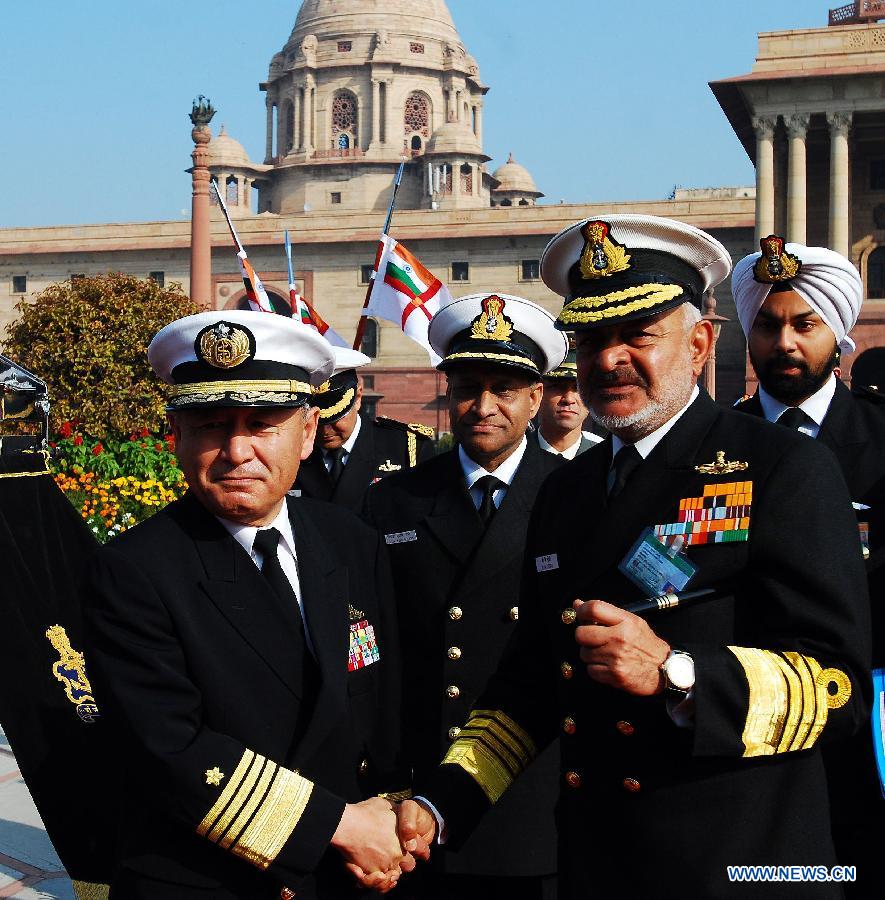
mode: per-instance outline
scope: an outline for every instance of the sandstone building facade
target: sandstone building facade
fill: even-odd
[[[273,57],[262,89],[266,106],[265,158],[253,162],[237,139],[221,130],[209,145],[211,170],[218,179],[251,259],[269,290],[284,298],[288,290],[282,232],[291,232],[298,287],[343,336],[354,335],[395,172],[404,154],[407,159],[393,233],[457,294],[488,290],[519,294],[557,311],[561,303],[538,279],[538,261],[549,238],[579,218],[632,211],[670,216],[708,230],[723,242],[735,259],[755,249],[758,233],[780,228],[814,243],[831,242],[860,266],[869,297],[858,344],[885,344],[885,258],[885,165],[885,27],[871,23],[759,35],[759,55],[751,74],[712,83],[713,91],[757,167],[756,187],[677,191],[671,199],[629,203],[546,205],[530,173],[513,156],[496,168],[483,150],[483,112],[489,90],[442,0],[304,0],[289,39]],[[57,280],[115,270],[189,286],[190,222],[149,222],[62,227],[0,229],[0,328],[12,318],[14,304]],[[447,430],[439,402],[445,379],[428,367],[426,354],[389,323],[373,323],[364,346],[376,361],[366,372],[368,393],[381,413]],[[716,290],[716,312],[727,317],[717,348],[716,396],[725,402],[741,396],[747,375],[745,348],[727,284]],[[212,218],[212,304],[230,309],[244,303],[243,286],[225,225],[217,209]]]

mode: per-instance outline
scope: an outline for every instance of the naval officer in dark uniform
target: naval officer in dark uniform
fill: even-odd
[[[543,380],[544,391],[534,429],[529,435],[543,450],[570,460],[585,452],[602,439],[591,432],[581,430],[589,413],[578,392],[576,358],[573,338],[569,338],[569,353],[561,364],[544,375]]]
[[[627,215],[580,222],[554,238],[542,258],[542,278],[566,299],[557,324],[577,333],[579,384],[593,416],[613,436],[548,477],[537,498],[528,533],[520,622],[503,661],[437,773],[418,789],[430,806],[408,801],[400,808],[402,840],[423,843],[436,831],[431,805],[444,826],[443,839],[456,845],[557,734],[562,747],[559,803],[560,897],[841,897],[841,886],[826,869],[835,863],[821,746],[854,733],[869,705],[869,606],[851,501],[832,454],[816,441],[716,405],[696,384],[712,346],[712,327],[699,316],[703,295],[728,275],[731,262],[722,244],[696,228],[665,218]],[[806,880],[745,884],[729,865],[822,866]],[[711,591],[706,601],[639,616],[624,607],[672,588]]]
[[[856,349],[849,335],[860,313],[864,290],[858,271],[844,256],[826,248],[787,244],[777,235],[763,238],[760,251],[742,259],[734,269],[733,293],[759,386],[755,395],[738,403],[737,409],[799,431],[829,448],[837,458],[855,508],[860,549],[865,558],[871,604],[874,669],[885,665],[885,409],[877,393],[866,390],[850,391],[834,373],[842,353]],[[834,839],[840,863],[857,866],[857,881],[845,887],[850,897],[881,897],[885,892],[885,875],[880,858],[885,841],[885,807],[875,749],[885,742],[881,729],[867,722],[853,739],[827,748],[824,757],[829,781]]]
[[[404,741],[417,781],[425,780],[458,737],[470,711],[495,668],[521,614],[518,599],[522,555],[530,511],[543,480],[563,462],[526,437],[526,429],[541,400],[543,374],[559,365],[568,347],[549,313],[529,301],[505,295],[476,294],[455,300],[440,310],[429,325],[429,338],[448,380],[446,396],[456,447],[413,470],[392,476],[367,492],[367,519],[385,536],[392,560],[404,654]],[[405,881],[400,890],[420,899],[505,897],[515,900],[538,900],[554,897],[556,864],[553,808],[556,792],[556,748],[548,748],[517,787],[458,851],[435,854],[431,869]]]
[[[335,357],[335,374],[314,391],[313,403],[319,408],[319,429],[314,449],[301,466],[294,487],[300,495],[333,502],[357,513],[361,511],[365,492],[373,484],[395,472],[414,467],[420,462],[433,456],[433,430],[427,425],[402,423],[385,417],[373,419],[360,415],[362,385],[356,369],[372,362],[365,354],[346,348],[332,347]]]
[[[399,659],[387,554],[376,535],[353,515],[322,502],[286,498],[300,459],[310,452],[318,417],[311,405],[311,388],[332,375],[332,349],[323,338],[289,319],[264,313],[225,311],[188,316],[163,328],[147,352],[155,373],[170,386],[168,408],[178,459],[190,487],[187,495],[101,549],[95,556],[83,592],[89,658],[97,697],[113,733],[120,803],[119,864],[110,887],[114,900],[255,900],[297,897],[336,900],[357,894],[345,866],[366,883],[386,888],[409,864],[395,838],[390,802],[373,795],[405,789],[408,780],[399,763]]]

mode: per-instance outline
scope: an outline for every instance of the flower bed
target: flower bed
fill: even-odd
[[[51,444],[53,456],[50,465],[56,482],[84,519],[99,541],[104,542],[147,518],[171,501],[181,496],[187,488],[183,474],[177,465],[172,437],[152,435],[147,429],[131,434],[128,439],[107,438],[103,441],[84,434],[79,430],[77,422],[64,422]]]

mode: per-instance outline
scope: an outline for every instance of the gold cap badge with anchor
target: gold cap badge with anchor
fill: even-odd
[[[784,239],[777,235],[772,234],[760,240],[761,257],[753,268],[754,279],[758,282],[776,284],[788,281],[798,275],[801,269],[802,262],[796,255],[786,252]]]
[[[607,277],[630,268],[630,257],[625,246],[619,243],[610,236],[610,225],[603,221],[598,220],[587,222],[581,229],[586,243],[580,258],[580,273],[586,280]]]
[[[480,340],[501,341],[509,341],[513,331],[513,323],[503,312],[505,305],[505,301],[497,295],[491,295],[481,300],[482,313],[472,322],[471,338]]]
[[[224,322],[220,322],[214,326],[205,330],[199,339],[199,358],[214,368],[229,369],[237,367],[247,360],[251,354],[251,343],[247,332],[235,325]]]

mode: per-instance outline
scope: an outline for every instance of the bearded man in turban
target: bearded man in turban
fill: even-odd
[[[761,251],[743,258],[734,269],[732,288],[740,322],[747,338],[750,358],[759,380],[758,393],[737,403],[738,409],[797,430],[825,444],[835,453],[851,493],[858,522],[859,550],[865,558],[871,598],[873,631],[874,708],[881,711],[885,688],[885,433],[885,403],[877,392],[847,389],[834,370],[841,365],[841,354],[856,350],[849,333],[859,317],[864,288],[857,270],[845,257],[828,249],[786,243],[774,234],[761,241]],[[844,885],[848,897],[885,896],[885,874],[879,861],[885,841],[885,740],[877,712],[872,721],[851,739],[824,749],[830,792],[833,836],[841,865],[857,865],[857,882]]]

